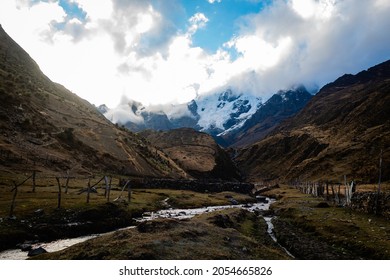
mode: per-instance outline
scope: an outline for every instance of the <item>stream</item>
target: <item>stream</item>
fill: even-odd
[[[190,209],[166,209],[153,212],[145,212],[141,218],[135,219],[135,221],[140,222],[161,218],[188,219],[201,214],[229,208],[241,208],[251,212],[264,210],[268,210],[270,206],[275,200],[270,198],[263,197],[261,202],[250,204],[229,205],[219,206],[213,206]],[[94,238],[114,232],[131,228],[134,228],[135,226],[128,227],[105,233],[88,235],[75,238],[66,239],[62,239],[47,243],[39,243],[33,244],[33,249],[36,248],[42,247],[48,252],[54,252],[62,250],[71,246],[88,240]],[[28,258],[28,252],[23,251],[20,249],[11,249],[0,252],[0,260],[23,260]],[[267,231],[270,236],[290,257],[294,258],[294,256],[285,248],[278,243],[273,231],[272,217],[263,217],[266,222],[268,227]],[[167,203],[168,199],[163,202]]]

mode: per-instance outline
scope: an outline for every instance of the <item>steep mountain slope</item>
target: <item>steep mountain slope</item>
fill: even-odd
[[[259,141],[269,134],[279,123],[295,114],[305,106],[312,96],[303,85],[286,91],[280,91],[274,95],[257,109],[257,111],[246,120],[242,126],[235,130],[228,131],[219,135],[218,141],[222,143],[226,146],[238,147],[242,147]]]
[[[155,131],[147,130],[139,133],[154,145],[161,149],[181,167],[187,172],[193,176],[202,179],[206,178],[213,179],[235,180],[240,179],[240,176],[238,170],[235,166],[226,152],[218,146],[218,145],[211,136],[205,133],[199,132],[189,128],[183,128],[167,131]]]
[[[323,87],[317,95],[313,97],[306,107],[294,117],[283,123],[268,137],[242,150],[237,157],[237,161],[240,167],[251,180],[259,180],[280,178],[285,180],[302,179],[330,179],[339,180],[343,175],[363,181],[372,181],[378,179],[378,166],[380,151],[383,150],[383,166],[382,173],[384,181],[390,179],[390,68],[390,60],[355,75],[346,75]]]
[[[19,173],[34,169],[50,172],[64,172],[69,170],[73,174],[90,174],[100,172],[108,172],[140,176],[163,176],[184,177],[188,175],[161,152],[152,147],[147,145],[137,136],[123,129],[116,127],[100,114],[95,107],[80,98],[63,87],[50,81],[40,70],[38,66],[25,51],[10,38],[0,26],[0,126],[1,130],[0,139],[0,161],[1,171],[7,173]]]

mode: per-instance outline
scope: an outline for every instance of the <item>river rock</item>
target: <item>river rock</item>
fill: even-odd
[[[38,209],[34,211],[34,213],[36,216],[40,216],[44,214],[44,210],[42,209]]]
[[[33,249],[29,251],[28,256],[29,257],[31,257],[39,255],[46,253],[48,252],[44,249],[45,248],[40,247]]]
[[[19,247],[21,250],[21,251],[25,252],[33,250],[32,249],[32,244],[30,243],[22,243],[24,244],[20,244]]]
[[[316,207],[319,208],[329,208],[330,207],[328,203],[326,202],[322,202],[318,203]]]
[[[238,201],[232,198],[230,199],[229,200],[232,205],[238,205],[239,204]]]
[[[268,201],[267,197],[258,195],[257,194],[256,199],[259,203],[260,202],[264,203],[268,203]]]
[[[231,228],[234,226],[234,222],[232,221],[228,215],[223,214],[219,214],[211,218],[211,222],[217,226],[223,228]]]

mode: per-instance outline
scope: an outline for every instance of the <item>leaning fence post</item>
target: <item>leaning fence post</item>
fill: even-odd
[[[108,188],[107,191],[107,202],[109,202],[110,198],[110,194],[112,181],[112,177],[110,175],[110,179],[107,187]]]
[[[18,190],[18,187],[15,181],[12,183],[14,183],[14,187],[11,191],[11,192],[14,191],[10,209],[9,217],[12,218],[13,216],[15,206],[15,202]]]
[[[58,209],[61,208],[61,187],[60,180],[57,176],[56,178],[58,186],[58,203],[57,207]]]
[[[104,176],[105,186],[106,186],[105,189],[104,195],[107,199],[108,189],[109,189],[108,178],[107,176]]]

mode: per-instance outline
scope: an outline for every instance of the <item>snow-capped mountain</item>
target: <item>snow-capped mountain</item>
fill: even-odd
[[[219,94],[204,96],[199,97],[195,102],[196,102],[198,108],[197,113],[199,117],[198,123],[197,123],[201,130],[207,132],[212,135],[217,135],[240,128],[250,116],[255,113],[261,104],[261,99],[250,95],[236,94],[229,89]]]
[[[294,115],[303,108],[312,97],[312,96],[304,86],[297,86],[287,90],[283,90],[279,91],[270,98],[263,104],[261,104],[256,112],[250,116],[240,128],[228,131],[219,135],[218,142],[227,146],[231,146],[242,147],[260,140],[266,136],[280,123],[284,120]]]
[[[229,89],[221,93],[204,96],[200,96],[186,104],[151,106],[145,107],[141,103],[130,100],[128,100],[116,108],[107,110],[106,112],[102,111],[105,116],[114,123],[119,123],[134,131],[141,131],[146,129],[163,130],[185,127],[193,128],[197,130],[206,132],[214,136],[236,129],[242,126],[249,117],[254,114],[261,104],[261,99],[253,96],[234,93]]]
[[[250,95],[238,94],[229,89],[217,94],[199,96],[190,102],[185,104],[144,106],[140,103],[132,100],[125,100],[121,105],[114,109],[102,110],[104,115],[111,121],[123,125],[131,130],[136,132],[148,129],[157,130],[167,130],[186,127],[211,134],[221,145],[229,146],[240,140],[243,144],[247,142],[247,134],[251,135],[254,140],[258,135],[262,136],[277,124],[286,118],[291,116],[301,109],[307,102],[311,98],[311,94],[302,85],[289,90],[281,91],[275,94],[264,103],[261,98]],[[254,134],[247,132],[251,130]]]

